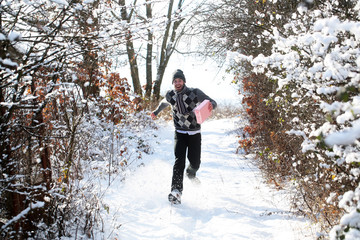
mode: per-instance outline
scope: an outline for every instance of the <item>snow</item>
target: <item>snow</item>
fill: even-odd
[[[167,200],[167,196],[169,192],[174,158],[173,151],[173,138],[174,130],[172,123],[158,122],[159,126],[158,137],[154,139],[154,154],[143,156],[144,163],[122,181],[120,177],[116,179],[104,194],[104,208],[102,212],[104,224],[103,232],[95,232],[95,239],[120,239],[124,240],[141,239],[185,239],[189,240],[194,239],[282,239],[315,239],[315,227],[305,218],[292,213],[287,195],[284,190],[276,190],[264,182],[258,169],[252,164],[253,159],[247,155],[235,154],[236,144],[235,124],[238,119],[224,119],[220,120],[208,120],[202,124],[202,164],[198,174],[201,183],[197,185],[185,178],[181,205],[171,206]],[[106,189],[106,179],[99,188]]]
[[[18,67],[18,64],[15,62],[11,61],[11,59],[1,59],[0,57],[0,62],[1,62],[5,65],[13,67]]]
[[[57,4],[67,6],[70,4],[65,0],[49,0]]]
[[[351,128],[348,129],[340,132],[337,132],[333,133],[326,137],[325,142],[329,145],[331,146],[336,145],[346,145],[354,143],[360,136],[360,120],[356,120]]]
[[[8,37],[9,41],[12,41],[10,42],[15,41],[21,39],[21,34],[17,32],[13,31],[9,33]]]
[[[16,216],[12,218],[12,219],[2,226],[1,225],[1,230],[5,229],[6,228],[11,224],[14,222],[15,222],[22,218],[26,218],[26,215],[33,209],[39,208],[43,208],[45,205],[45,203],[40,201],[35,203],[30,203],[30,206],[25,209]]]

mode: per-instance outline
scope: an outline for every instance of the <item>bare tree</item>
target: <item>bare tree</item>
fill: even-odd
[[[157,68],[157,75],[156,80],[154,85],[153,96],[154,100],[159,100],[160,96],[160,89],[165,71],[170,58],[176,47],[176,46],[182,35],[182,33],[177,33],[178,28],[184,20],[184,18],[180,18],[178,14],[179,12],[175,13],[174,22],[171,21],[173,5],[173,1],[170,1],[168,9],[168,14],[167,16],[168,20],[163,38],[161,47],[160,52],[160,57],[159,64]],[[184,0],[180,0],[178,3],[178,11],[180,11],[183,4]]]
[[[121,19],[127,22],[126,28],[127,34],[125,39],[129,65],[134,89],[134,92],[140,96],[143,96],[139,74],[140,69],[138,58],[143,56],[142,49],[143,44],[136,44],[136,42],[146,41],[145,68],[146,74],[145,99],[149,100],[152,93],[152,97],[156,102],[160,97],[160,91],[163,77],[170,59],[181,39],[185,33],[185,29],[192,29],[191,21],[194,15],[198,14],[198,10],[203,4],[201,1],[190,13],[183,14],[184,0],[179,0],[176,5],[175,0],[171,0],[166,3],[167,7],[167,11],[165,16],[161,16],[154,19],[153,10],[156,3],[148,0],[145,1],[145,17],[142,13],[142,5],[137,6],[137,1],[135,0],[132,5],[126,5],[124,0],[118,3],[121,7]],[[160,40],[158,54],[154,50],[154,38],[156,37]],[[153,82],[153,75],[154,59],[156,55],[158,56],[156,64],[156,76]],[[161,19],[161,24],[154,29],[154,25],[153,21]],[[143,25],[139,26],[135,20],[141,20]],[[142,45],[136,49],[135,45]],[[144,34],[142,30],[147,30]]]
[[[204,40],[202,46],[203,54],[217,59],[222,62],[226,56],[226,51],[235,51],[240,52],[245,55],[251,55],[255,56],[261,53],[265,55],[270,52],[272,39],[261,34],[266,31],[271,32],[274,25],[279,28],[280,32],[287,20],[302,0],[292,1],[285,4],[272,4],[267,1],[262,1],[242,0],[238,1],[230,0],[220,0],[206,6],[207,10],[199,19],[200,30],[199,34]],[[276,19],[272,19],[270,13],[277,13],[282,18]]]
[[[125,41],[126,39],[126,47],[130,69],[133,84],[134,90],[134,92],[140,96],[142,96],[142,91],[140,81],[138,66],[137,59],[137,55],[134,48],[133,37],[130,27],[127,27],[126,32]],[[121,7],[121,19],[125,21],[129,24],[131,23],[132,17],[134,12],[134,8],[131,9],[129,13],[128,14],[127,8],[125,2],[125,0],[119,0],[119,4]],[[134,5],[135,5],[137,0],[134,0]]]

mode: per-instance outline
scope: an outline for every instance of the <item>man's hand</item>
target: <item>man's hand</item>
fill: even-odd
[[[151,115],[152,120],[155,120],[157,118],[155,114],[152,112]]]
[[[213,109],[213,107],[211,103],[209,104],[208,105],[208,109],[210,113]]]

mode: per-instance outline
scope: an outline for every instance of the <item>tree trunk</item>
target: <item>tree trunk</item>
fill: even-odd
[[[173,5],[174,0],[170,0],[169,2],[167,18],[168,18],[167,26],[166,27],[161,48],[161,52],[159,66],[158,65],[156,80],[154,86],[154,91],[153,96],[154,94],[154,100],[159,100],[160,96],[160,89],[162,82],[163,77],[167,63],[166,63],[168,58],[167,53],[168,55],[168,48],[167,44],[169,36],[170,29],[172,24],[171,17]]]
[[[127,29],[126,40],[126,48],[128,57],[128,61],[129,61],[132,80],[133,84],[134,92],[140,96],[142,96],[142,91],[140,81],[136,56],[133,44],[133,41],[131,32],[130,28]],[[119,0],[119,3],[121,7],[122,5],[121,14],[121,18],[128,23],[130,23],[131,17],[133,10],[131,11],[129,15],[128,15],[125,4],[125,0]]]
[[[142,92],[139,75],[138,70],[138,68],[136,56],[133,45],[133,41],[132,43],[130,32],[127,37],[126,47],[130,66],[132,80],[133,84],[134,92],[140,96],[142,96]]]
[[[95,46],[95,44],[92,40],[88,41],[79,40],[78,44],[81,46],[83,62],[78,65],[86,71],[87,77],[78,83],[82,89],[85,98],[91,97],[98,97],[100,93],[98,73],[99,66],[98,64],[100,60],[97,52],[93,50]],[[94,16],[93,12],[94,9],[98,9],[100,0],[96,0],[90,5],[93,10],[85,9],[80,11],[79,23],[81,32],[84,35],[94,32],[99,31],[100,28],[99,23],[99,18]],[[92,21],[90,24],[87,20],[91,17]]]
[[[151,29],[148,29],[148,41],[147,46],[146,65],[146,79],[145,98],[150,100],[152,88],[152,61],[153,41],[153,34]],[[148,22],[150,22],[152,18],[152,13],[151,4],[150,2],[149,4],[149,0],[146,0],[147,4],[146,5],[146,13]]]
[[[38,137],[38,143],[41,149],[40,153],[41,165],[43,173],[42,172],[43,178],[43,182],[46,187],[46,190],[50,190],[51,186],[52,178],[52,173],[50,157],[50,150],[48,145],[49,144],[44,141],[42,137]],[[46,125],[42,124],[40,129],[40,136],[46,136],[45,130],[46,132],[45,126]],[[41,112],[39,117],[41,122],[42,123],[44,123],[42,114],[41,115]]]
[[[172,8],[173,4],[173,0],[169,3],[168,16],[168,23],[165,32],[161,49],[161,53],[160,62],[157,71],[157,75],[156,80],[154,86],[153,98],[157,101],[160,99],[160,92],[162,81],[167,65],[172,54],[175,49],[176,45],[180,38],[182,34],[177,34],[177,30],[178,28],[181,24],[184,19],[185,18],[181,18],[177,20],[172,24],[171,17]],[[184,1],[180,0],[179,0],[178,7],[180,10]],[[172,32],[170,36],[170,29],[172,25]],[[169,38],[171,38],[170,39],[169,43],[167,43]]]

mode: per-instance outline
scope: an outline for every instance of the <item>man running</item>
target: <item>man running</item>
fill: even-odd
[[[176,204],[180,204],[183,187],[183,178],[186,161],[186,151],[187,153],[187,157],[190,163],[186,170],[186,174],[190,179],[194,179],[196,177],[196,173],[200,166],[201,148],[201,126],[197,122],[193,109],[206,99],[210,101],[209,110],[210,111],[216,108],[217,104],[214,100],[209,97],[198,88],[188,88],[186,85],[186,79],[182,70],[177,69],[173,75],[172,82],[174,89],[167,92],[164,99],[160,103],[156,110],[151,115],[152,119],[155,120],[157,115],[165,108],[171,104],[173,118],[175,129],[175,144],[174,148],[175,158],[175,162],[173,168],[173,172],[171,188],[171,192],[168,197],[170,202]]]

